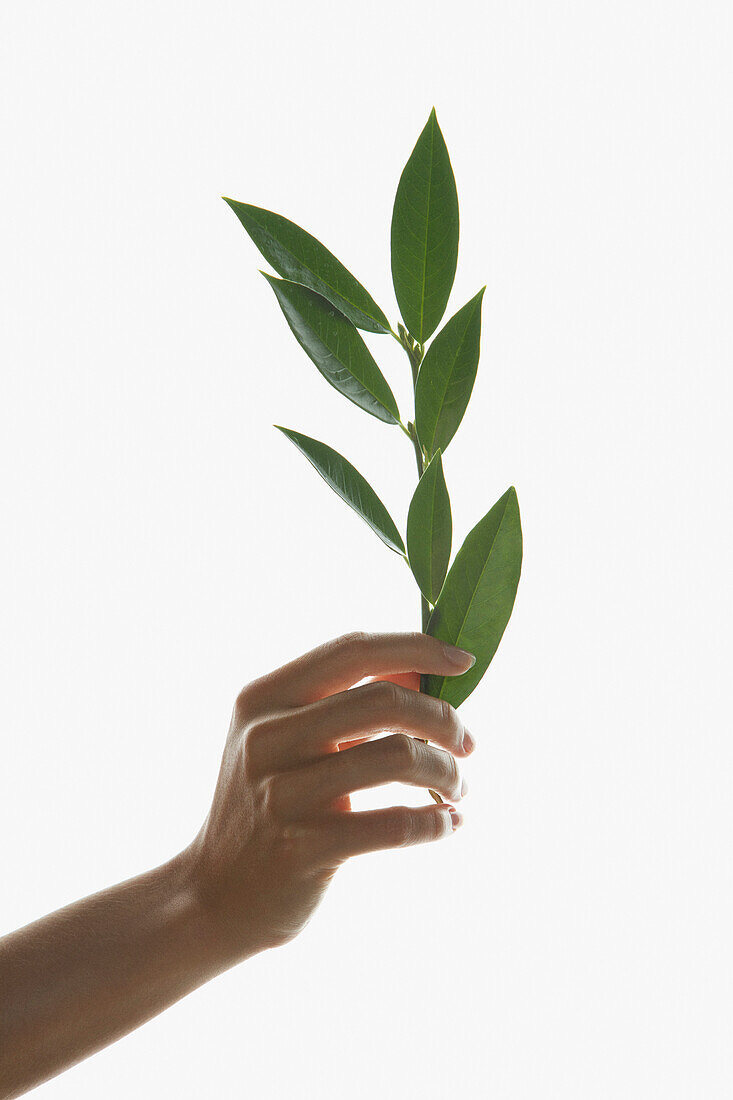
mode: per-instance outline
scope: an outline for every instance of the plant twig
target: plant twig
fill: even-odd
[[[399,328],[401,340],[410,360],[413,377],[413,391],[416,384],[419,367],[425,350],[420,345],[413,343],[404,328],[400,324]],[[418,474],[418,479],[422,476],[425,466],[425,459],[414,422],[408,421],[407,432],[413,443],[416,459]],[[421,630],[426,633],[431,612],[431,606],[421,591]],[[444,801],[440,795],[431,789],[429,793],[436,803],[440,804]],[[421,739],[427,744],[427,739]]]

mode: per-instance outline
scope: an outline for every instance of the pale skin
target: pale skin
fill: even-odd
[[[352,856],[449,837],[463,820],[453,805],[466,791],[457,765],[476,745],[452,706],[419,693],[419,673],[456,676],[472,667],[472,656],[420,633],[378,634],[355,633],[332,640],[248,684],[237,697],[210,812],[191,844],[163,865],[66,907],[0,939],[0,1099],[15,1098],[133,1030],[208,980],[259,952],[290,942],[307,924],[339,867]],[[350,792],[397,781],[438,792],[447,803],[356,812],[351,810]]]

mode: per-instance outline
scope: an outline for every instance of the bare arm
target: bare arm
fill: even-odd
[[[419,693],[419,672],[455,675],[470,668],[471,659],[420,633],[383,635],[348,635],[325,644],[246,686],[235,705],[212,806],[203,827],[189,847],[162,866],[64,908],[0,939],[0,1099],[10,1100],[126,1034],[220,972],[262,950],[289,942],[307,923],[339,866],[352,855],[449,836],[461,819],[451,806],[400,807],[352,813],[349,792],[397,780],[430,788],[455,801],[462,793],[455,757],[471,752],[473,744],[454,709]],[[392,737],[370,740],[385,729],[398,731]],[[367,676],[378,677],[377,682],[351,687]],[[423,744],[414,737],[427,738],[444,748]]]
[[[17,1096],[110,1043],[147,1020],[231,964],[217,941],[214,929],[198,899],[186,856],[181,856],[156,869],[63,908],[0,940],[0,1096],[4,1099]]]

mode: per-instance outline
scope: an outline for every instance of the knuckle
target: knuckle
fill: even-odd
[[[404,847],[413,844],[416,834],[414,813],[407,807],[396,808],[390,816],[387,826],[388,841],[392,847]]]
[[[375,681],[373,695],[378,706],[390,711],[394,711],[399,709],[401,704],[401,695],[399,686],[390,681]]]
[[[440,810],[431,814],[429,819],[430,824],[426,826],[426,839],[433,841],[443,838],[446,834],[446,828],[449,821],[449,816],[444,810]],[[452,831],[452,824],[448,826],[448,831]]]
[[[416,760],[416,741],[406,733],[396,733],[383,739],[384,750],[387,754],[389,760],[403,774],[413,766]]]
[[[461,788],[461,778],[457,762],[451,754],[445,752],[444,757],[445,757],[444,764],[446,772],[447,787],[456,797],[459,793]]]
[[[271,692],[271,681],[269,675],[264,675],[251,681],[241,688],[236,698],[234,712],[240,726],[244,725],[256,715],[266,708]]]
[[[393,711],[399,715],[403,713],[408,709],[411,697],[407,689],[395,683],[390,683],[391,690],[390,697],[390,705]],[[412,694],[413,698],[417,693],[413,692]]]
[[[354,689],[354,698],[361,695],[366,706],[379,706],[383,697],[382,693],[384,689],[384,680],[370,680],[369,683],[363,684],[357,689]]]
[[[455,735],[455,739],[459,747],[462,745],[462,724],[455,707],[446,700],[441,698],[440,702],[442,719],[452,730]]]
[[[248,738],[260,742],[269,740],[274,735],[278,733],[281,723],[280,716],[269,714],[267,715],[259,715],[248,723],[246,733]]]
[[[335,645],[340,649],[352,650],[355,649],[367,649],[371,643],[372,637],[368,632],[356,630],[345,634],[336,639]]]
[[[267,750],[278,722],[268,716],[250,720],[246,725],[243,744],[243,756],[246,769],[253,774],[265,766]]]
[[[246,684],[239,692],[235,701],[235,716],[240,724],[245,724],[253,712],[254,700],[253,684]]]

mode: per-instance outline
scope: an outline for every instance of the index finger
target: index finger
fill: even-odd
[[[448,676],[462,675],[473,666],[476,659],[474,655],[423,633],[414,632],[377,633],[355,632],[337,637],[307,652],[256,681],[261,687],[278,695],[278,701],[285,706],[303,705],[347,689],[368,676],[381,677],[407,673],[421,673]]]

